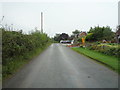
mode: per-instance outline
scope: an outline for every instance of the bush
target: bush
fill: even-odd
[[[22,57],[25,53],[29,53],[29,52],[34,50],[38,48],[43,48],[50,40],[49,36],[48,38],[46,34],[43,34],[37,31],[32,33],[32,34],[29,35],[20,33],[21,32],[11,31],[7,31],[3,30],[2,32],[3,34],[2,45],[2,49],[3,57],[2,55],[3,63],[3,64],[7,63],[9,61],[5,62],[7,61],[5,60],[10,60],[10,58],[17,57],[21,55]]]
[[[2,57],[3,73],[3,77],[8,74],[11,74],[13,71],[14,70],[20,66],[25,62],[26,62],[32,53],[35,53],[36,50],[41,49],[41,50],[46,47],[47,44],[48,46],[48,42],[49,44],[51,40],[50,39],[47,35],[48,34],[37,32],[39,31],[36,31],[30,34],[22,34],[22,33],[18,31],[19,32],[15,31],[8,31],[3,29],[2,32]]]
[[[112,47],[105,45],[97,44],[94,44],[90,45],[87,47],[88,49],[97,51],[107,55],[118,57],[120,57],[120,47]],[[115,45],[117,44],[112,44]]]

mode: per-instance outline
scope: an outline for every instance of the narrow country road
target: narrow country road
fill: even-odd
[[[33,60],[27,65],[17,73],[12,78],[8,80],[3,84],[3,88],[117,88],[118,86],[118,74],[104,66],[89,58],[79,54],[73,51],[69,48],[59,44],[52,44],[52,45],[48,47],[45,51]]]

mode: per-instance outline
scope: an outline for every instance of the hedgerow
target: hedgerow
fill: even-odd
[[[17,66],[18,63],[21,63],[21,61],[21,60],[25,60],[23,61],[22,61],[23,63],[26,60],[28,60],[30,54],[31,56],[31,53],[33,53],[38,49],[42,49],[46,47],[47,44],[51,42],[51,39],[46,35],[48,34],[42,33],[40,32],[36,30],[36,31],[29,34],[23,34],[22,32],[18,31],[9,31],[2,29],[1,28],[2,32],[2,57],[3,73],[3,78],[4,76],[5,75],[13,73],[13,71]]]

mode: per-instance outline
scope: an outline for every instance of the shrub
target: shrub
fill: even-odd
[[[23,34],[20,32],[14,31],[10,31],[2,30],[2,38],[3,36],[2,43],[2,55],[3,65],[4,65],[11,61],[11,58],[14,58],[19,56],[23,56],[27,53],[31,52],[37,49],[37,48],[41,48],[45,47],[46,44],[49,43],[50,39],[46,34],[38,32],[38,31],[32,33],[28,35],[27,34]]]
[[[106,45],[98,44],[94,43],[96,44],[92,44],[87,47],[88,49],[97,51],[103,53],[107,55],[118,57],[120,57],[120,47],[113,47]],[[117,44],[113,44],[111,45],[115,45]]]

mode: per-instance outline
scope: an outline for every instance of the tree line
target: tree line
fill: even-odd
[[[113,32],[111,28],[108,26],[105,27],[103,26],[104,27],[96,26],[95,27],[91,27],[89,31],[85,33],[87,33],[87,35],[85,37],[86,41],[92,42],[105,40],[108,41],[114,41],[115,43],[116,38],[115,40],[116,35],[115,32]],[[75,37],[78,37],[78,41],[82,40],[80,39],[82,38],[77,36],[83,31],[78,30],[74,30],[76,31],[73,31],[71,36],[70,36],[67,34],[66,33],[58,34],[55,35],[54,38],[55,41],[66,40],[71,39],[75,39]]]

